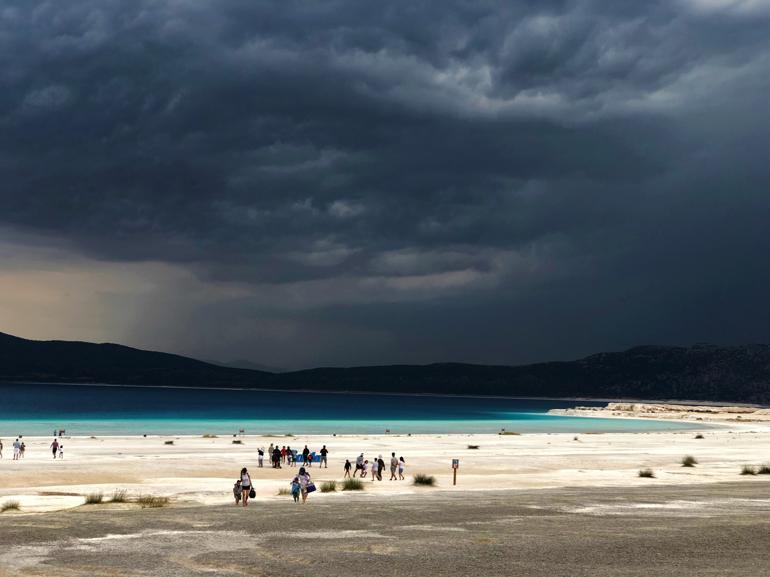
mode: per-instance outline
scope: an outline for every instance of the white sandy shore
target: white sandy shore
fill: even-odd
[[[130,495],[147,494],[171,496],[175,503],[228,504],[231,500],[231,487],[241,467],[249,467],[259,500],[276,500],[278,489],[287,486],[296,469],[257,468],[257,448],[276,443],[301,449],[306,444],[317,451],[325,443],[330,449],[329,469],[319,469],[315,464],[311,471],[315,481],[341,479],[343,463],[363,451],[368,459],[382,454],[387,463],[391,450],[407,460],[407,478],[418,472],[437,476],[438,486],[434,489],[419,488],[406,481],[367,482],[366,494],[372,498],[429,490],[472,491],[484,490],[549,488],[573,486],[614,486],[711,483],[747,479],[739,476],[741,465],[770,462],[770,424],[731,423],[726,426],[702,430],[703,439],[696,439],[695,431],[589,434],[554,434],[494,435],[485,434],[451,435],[364,435],[277,437],[243,436],[242,445],[232,444],[232,437],[208,438],[186,436],[164,437],[138,437],[64,438],[65,460],[52,460],[49,448],[52,438],[26,437],[26,458],[12,462],[11,439],[5,438],[4,460],[0,461],[0,503],[16,499],[24,512],[40,512],[80,506],[89,492],[103,492],[107,497],[116,489],[126,489]],[[617,407],[600,411],[569,411],[594,416],[646,416],[639,412],[620,411]],[[696,468],[681,468],[680,461],[684,455],[694,455],[700,463]],[[457,487],[452,486],[451,459],[461,459]],[[656,470],[656,479],[638,479],[636,472],[645,466]],[[345,493],[314,494],[313,499],[345,499]],[[650,413],[655,418],[689,418],[682,415]],[[722,415],[722,420],[734,418],[733,414]],[[480,449],[469,449],[467,445],[478,445]]]

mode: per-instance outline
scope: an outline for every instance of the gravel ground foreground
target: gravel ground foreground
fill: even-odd
[[[513,576],[586,577],[619,576],[692,577],[765,576],[770,558],[770,483],[762,481],[736,484],[618,489],[568,489],[515,492],[437,493],[380,499],[365,495],[340,495],[340,499],[310,502],[304,506],[286,502],[259,503],[257,507],[170,507],[158,509],[128,509],[114,505],[88,506],[64,512],[31,515],[8,512],[0,514],[0,576],[239,576],[289,576],[338,577],[348,575],[387,576]]]

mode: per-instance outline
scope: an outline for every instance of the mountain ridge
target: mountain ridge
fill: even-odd
[[[280,373],[224,366],[170,353],[147,351],[113,343],[91,343],[80,341],[36,341],[0,333],[0,382],[52,382],[171,386],[267,388],[289,390],[453,394],[590,398],[642,398],[652,400],[686,399],[708,401],[770,403],[770,345],[762,344],[722,346],[699,343],[690,347],[651,345],[633,347],[624,351],[596,353],[577,360],[544,362],[517,366],[443,362],[421,365],[394,365],[314,368]]]

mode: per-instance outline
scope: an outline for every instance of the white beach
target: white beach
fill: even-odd
[[[315,463],[310,470],[315,481],[342,480],[344,459],[354,460],[361,451],[369,459],[381,454],[387,463],[392,450],[407,460],[406,481],[390,481],[387,465],[383,482],[366,480],[365,495],[372,499],[429,491],[484,491],[570,487],[621,487],[667,485],[694,485],[735,481],[752,482],[753,477],[739,476],[743,464],[759,465],[770,461],[770,424],[759,422],[727,422],[735,416],[728,413],[711,414],[711,419],[724,424],[699,431],[704,438],[696,438],[697,430],[638,433],[498,435],[494,434],[404,435],[357,435],[276,437],[243,436],[240,444],[233,444],[233,437],[169,436],[64,437],[65,458],[53,460],[49,448],[52,437],[26,437],[26,458],[12,462],[12,438],[4,438],[4,457],[0,464],[0,505],[12,499],[19,502],[22,514],[59,510],[83,505],[87,493],[102,492],[107,501],[115,489],[127,489],[129,496],[148,494],[172,497],[172,505],[205,504],[232,504],[231,488],[242,466],[249,468],[257,493],[256,501],[286,499],[277,492],[287,486],[297,469],[285,466],[279,470],[257,466],[257,447],[288,444],[300,450],[306,445],[317,452],[325,443],[329,449],[329,469],[319,469]],[[432,488],[413,486],[411,478],[417,472],[436,476],[437,484]],[[451,460],[460,459],[457,487],[452,485]],[[682,467],[680,461],[686,455],[693,455],[699,463],[693,468]],[[311,499],[345,499],[345,493],[316,494]],[[654,469],[655,479],[638,478],[637,471],[642,468]],[[595,416],[624,417],[617,411],[604,411]],[[679,414],[670,418],[690,418]]]

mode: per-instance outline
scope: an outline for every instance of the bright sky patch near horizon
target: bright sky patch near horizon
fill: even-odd
[[[507,364],[565,358],[641,344],[770,342],[770,226],[770,2],[763,0],[389,2],[154,2],[7,0],[0,12],[0,330],[26,337],[110,341],[225,361],[242,359],[284,368],[451,360]]]

